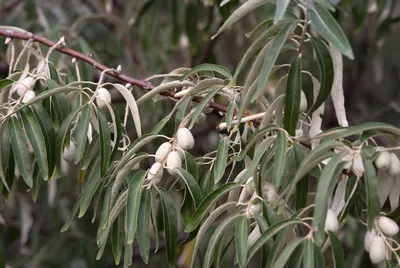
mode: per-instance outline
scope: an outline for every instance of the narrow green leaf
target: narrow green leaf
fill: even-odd
[[[273,267],[276,268],[284,268],[286,265],[290,257],[296,249],[304,240],[303,238],[296,238],[293,240],[287,245],[285,247],[282,251],[280,255],[276,261]]]
[[[8,130],[11,146],[17,166],[19,170],[21,175],[25,182],[31,188],[33,184],[32,173],[31,162],[25,136],[22,131],[22,128],[17,118],[11,117],[7,123]]]
[[[112,249],[114,260],[116,265],[119,265],[122,254],[122,247],[124,243],[124,214],[120,214],[117,218],[117,223],[112,225],[111,242]]]
[[[344,264],[345,256],[343,248],[341,243],[334,233],[330,231],[329,232],[329,240],[330,238],[332,252],[335,266],[335,268],[341,268],[345,267]]]
[[[81,196],[80,196],[74,205],[66,221],[61,230],[61,232],[64,232],[68,230],[72,222],[78,213],[79,211],[81,199]]]
[[[275,16],[274,20],[274,24],[280,21],[283,17],[285,13],[290,2],[290,0],[277,0]]]
[[[287,264],[287,267],[294,268],[300,268],[304,266],[302,266],[304,247],[304,243],[301,243],[296,249],[292,255],[291,256]],[[325,266],[320,266],[323,267]]]
[[[264,91],[267,82],[270,74],[275,63],[280,53],[281,48],[282,48],[289,36],[292,33],[298,22],[298,20],[285,25],[279,32],[275,37],[272,42],[271,47],[266,54],[264,62],[259,78],[257,91],[256,91],[251,100],[252,103],[254,103]]]
[[[221,180],[225,172],[226,167],[228,159],[229,140],[226,136],[225,138],[221,139],[218,146],[217,151],[216,159],[213,166],[213,170],[214,182],[217,183]]]
[[[244,267],[246,260],[248,247],[247,245],[247,241],[249,234],[249,223],[248,219],[246,215],[244,215],[237,218],[236,222],[235,235],[236,253],[239,263],[241,267]]]
[[[294,219],[289,219],[291,220],[283,220],[277,223],[272,226],[258,238],[254,244],[249,248],[248,253],[246,264],[245,266],[247,266],[249,262],[255,253],[270,239],[282,230],[292,225],[300,224],[303,222],[302,221]]]
[[[142,258],[144,263],[148,264],[149,255],[150,247],[150,228],[151,206],[151,193],[149,189],[143,189],[140,204],[139,214],[138,221],[138,229],[137,238],[140,254]]]
[[[177,216],[173,200],[171,196],[168,192],[163,189],[159,189],[160,197],[161,195],[161,200],[163,216],[163,222],[165,234],[166,251],[168,262],[168,267],[175,267],[176,258],[177,240],[178,233],[177,220]]]
[[[257,168],[259,164],[259,163],[263,156],[269,148],[273,141],[273,139],[266,138],[256,149],[256,151],[254,156],[248,167],[246,172],[244,175],[245,178],[250,178],[253,174],[253,173]]]
[[[0,80],[0,91],[10,85],[14,83],[16,81],[14,81],[10,79],[5,78],[5,79]]]
[[[235,108],[235,103],[233,100],[229,105],[227,109],[227,112],[225,116],[226,127],[228,130],[230,129],[232,124],[232,120]]]
[[[314,242],[311,240],[313,239],[307,239],[304,243],[303,263],[303,267],[311,268],[315,267],[315,261],[314,254],[315,256],[314,247]]]
[[[96,109],[98,118],[100,133],[100,154],[101,158],[100,162],[101,170],[101,176],[103,177],[106,173],[108,169],[111,152],[111,142],[110,131],[108,125],[107,119],[105,117],[103,113],[100,109]]]
[[[202,100],[198,105],[192,117],[189,127],[190,130],[194,125],[195,124],[197,119],[203,110],[209,102],[222,88],[223,87],[216,87],[216,88],[209,92]]]
[[[125,245],[124,258],[124,266],[122,267],[127,268],[132,264],[133,247],[132,244],[128,244],[130,245]]]
[[[205,215],[217,199],[218,199],[223,195],[236,188],[241,187],[241,185],[234,183],[227,183],[216,189],[207,196],[204,199],[200,204],[194,213],[192,218],[188,224],[185,229],[185,232],[191,232],[196,229]]]
[[[340,26],[332,15],[324,8],[319,6],[316,6],[309,10],[309,14],[312,24],[321,35],[342,53],[350,59],[354,59],[353,51],[349,42],[346,36]]]
[[[99,186],[101,181],[100,170],[96,169],[85,185],[82,194],[82,199],[80,203],[80,209],[78,217],[81,218],[86,212],[96,191]]]
[[[309,112],[309,114],[313,112],[321,106],[329,96],[331,92],[332,88],[334,75],[333,62],[328,48],[323,41],[315,37],[310,38],[316,56],[319,69],[320,77],[319,81],[320,83],[320,89],[318,95]]]
[[[76,140],[76,145],[74,161],[76,165],[81,160],[86,147],[87,138],[89,125],[90,113],[90,104],[86,104],[83,109],[75,131],[76,135],[75,142]]]
[[[343,169],[344,163],[341,159],[342,154],[336,154],[332,156],[332,157],[324,168],[320,177],[318,183],[315,200],[315,205],[313,219],[313,227],[315,231],[315,241],[317,245],[321,245],[324,241],[324,229],[325,223],[328,207],[328,197],[332,196],[335,184],[338,177],[341,173]]]
[[[20,112],[24,127],[27,135],[34,151],[35,159],[38,164],[40,168],[43,179],[47,181],[49,178],[49,172],[47,148],[43,133],[38,121],[33,113],[30,109],[25,109]]]
[[[300,112],[301,91],[302,83],[302,76],[301,74],[302,70],[302,66],[301,62],[302,60],[301,56],[293,59],[290,69],[287,82],[286,91],[285,101],[284,116],[284,126],[287,131],[291,136],[295,136],[296,128],[298,123]]]
[[[128,224],[126,244],[132,244],[135,238],[140,205],[140,201],[143,183],[146,175],[146,171],[140,169],[133,177],[129,185],[128,197],[127,206],[127,218]]]
[[[177,168],[176,172],[183,180],[187,186],[188,189],[192,197],[196,207],[198,207],[202,200],[203,200],[203,196],[202,191],[198,183],[197,182],[189,172],[182,168]]]
[[[277,135],[276,144],[276,149],[274,157],[274,170],[273,183],[275,187],[276,187],[280,186],[285,167],[286,152],[287,146],[287,141],[286,136],[284,132],[280,131]]]
[[[232,78],[232,74],[230,72],[226,67],[219,65],[218,65],[206,63],[197,66],[184,73],[180,79],[180,81],[186,80],[190,75],[195,74],[200,72],[209,71],[218,73],[222,75],[227,79],[231,79]]]
[[[372,161],[371,151],[373,152],[372,146],[364,146],[361,150],[361,154],[365,171],[364,170],[364,175],[365,183],[367,204],[368,218],[368,230],[371,230],[373,228],[375,219],[378,215],[380,211],[380,204],[379,195],[377,190],[378,188],[378,184],[376,172],[375,168]]]
[[[199,177],[198,172],[197,163],[195,159],[189,152],[185,151],[185,155],[186,169],[193,177],[197,182],[199,181]]]

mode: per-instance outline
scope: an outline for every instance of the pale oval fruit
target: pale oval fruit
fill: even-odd
[[[306,111],[308,105],[306,96],[305,95],[303,91],[301,91],[301,95],[300,108],[300,113],[302,113]]]
[[[193,136],[189,129],[185,128],[179,128],[176,134],[178,141],[180,147],[184,150],[189,150],[193,148],[195,143],[194,137]]]
[[[247,242],[248,246],[249,247],[254,244],[255,241],[261,236],[261,232],[258,225],[256,225],[254,229],[252,231],[248,237],[248,238]]]
[[[163,167],[161,163],[157,162],[155,162],[151,167],[148,173],[147,178],[148,180],[152,180],[155,184],[159,183],[163,175]]]
[[[375,264],[377,264],[385,260],[386,256],[386,248],[385,243],[383,238],[379,236],[375,236],[372,241],[371,244],[369,253],[371,262]]]
[[[17,83],[15,87],[18,95],[21,96],[28,90],[31,90],[33,87],[35,83],[35,79],[34,79],[31,77],[27,77],[22,80],[23,81],[17,82]]]
[[[337,218],[334,212],[330,209],[328,209],[325,222],[325,229],[332,232],[337,232],[339,228],[339,223]]]
[[[65,147],[62,156],[65,161],[69,162],[73,162],[74,158],[75,152],[76,147],[74,142],[70,141],[69,147]]]
[[[106,88],[101,87],[101,88],[98,89],[96,93],[96,101],[97,105],[99,108],[103,108],[107,106],[106,103],[111,103],[111,96],[109,92]]]
[[[375,160],[375,164],[378,169],[387,170],[389,167],[391,162],[390,157],[390,153],[386,151],[381,151],[378,156]]]
[[[360,153],[355,153],[353,160],[352,167],[352,171],[356,176],[361,177],[362,177],[363,174],[365,169],[364,170],[364,166],[361,155]]]
[[[399,227],[396,223],[396,222],[389,218],[384,216],[382,216],[378,218],[377,223],[380,230],[387,236],[391,237],[395,235],[399,232]]]
[[[177,173],[173,170],[176,168],[181,168],[182,166],[182,160],[178,152],[174,151],[173,151],[168,154],[167,161],[166,165],[168,173],[172,175],[176,174]]]
[[[364,239],[364,247],[367,252],[371,251],[370,250],[371,245],[372,241],[376,236],[376,232],[373,228],[373,230],[366,232]]]
[[[23,103],[26,103],[35,98],[36,94],[34,91],[30,90],[28,90],[25,94],[22,100]]]
[[[399,159],[396,154],[392,153],[390,153],[390,163],[388,171],[388,174],[391,176],[395,176],[399,174],[400,174],[400,163]]]
[[[263,186],[263,195],[266,200],[266,201],[271,202],[275,201],[277,198],[277,193],[275,187],[270,183],[266,182]]]
[[[164,142],[164,143],[160,145],[160,146],[157,150],[155,154],[155,157],[156,161],[160,161],[164,159],[168,154],[171,150],[172,148],[172,144],[168,142]]]
[[[255,204],[251,204],[248,209],[252,215],[256,214],[260,214],[262,211],[262,204],[259,202]]]

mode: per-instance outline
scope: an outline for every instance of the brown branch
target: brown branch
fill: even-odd
[[[26,33],[5,29],[0,29],[0,36],[8,37],[14,39],[27,40],[31,40],[42,44],[49,47],[53,47],[57,43],[53,41],[41,36],[30,33]],[[75,50],[60,46],[58,46],[54,49],[60,52],[92,65],[92,67],[101,71],[104,71],[111,68],[104,65],[94,59]],[[126,83],[137,86],[150,91],[155,87],[148,82],[131,77],[123,74],[119,74],[116,72],[107,72],[106,74]],[[213,102],[209,102],[209,107],[213,108],[214,110],[226,113],[227,107],[223,105]],[[179,99],[174,97],[175,93],[171,91],[167,91],[160,94],[174,99]],[[193,101],[200,103],[204,98],[197,96],[193,98]]]

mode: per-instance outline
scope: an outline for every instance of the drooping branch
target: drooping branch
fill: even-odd
[[[13,39],[25,40],[29,40],[40,43],[48,47],[52,47],[56,45],[56,42],[53,41],[41,36],[30,33],[26,33],[2,28],[0,28],[0,36],[7,37]],[[110,68],[101,63],[97,61],[91,57],[72,49],[68,48],[64,46],[58,46],[54,49],[62,53],[68,55],[89,64],[94,68],[101,71],[109,70]],[[117,73],[108,71],[106,74],[126,83],[137,86],[150,91],[155,87],[153,85],[145,81],[131,77],[127,75]],[[223,105],[213,102],[209,102],[209,107],[217,111],[221,112],[226,113],[227,107]],[[171,91],[167,91],[160,94],[171,98],[178,99],[174,97],[175,93]],[[200,103],[203,98],[199,96],[193,97],[193,101]]]

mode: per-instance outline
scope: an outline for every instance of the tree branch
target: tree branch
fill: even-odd
[[[28,33],[21,32],[5,29],[0,28],[0,36],[8,37],[14,39],[27,40],[31,40],[42,44],[49,47],[53,47],[57,43],[53,41],[41,36]],[[58,46],[54,49],[61,53],[65,54],[87,63],[97,70],[104,71],[111,68],[106,66],[92,58],[84,54],[72,49],[60,46]],[[119,74],[116,72],[107,72],[106,74],[126,83],[140,87],[147,90],[151,91],[154,87],[153,85],[145,81],[134,78],[123,74]],[[217,111],[221,112],[226,113],[227,107],[223,105],[213,102],[209,102],[209,107]],[[180,99],[174,97],[175,93],[171,91],[167,91],[160,94],[174,99]],[[204,98],[197,96],[193,98],[193,101],[200,103]]]

